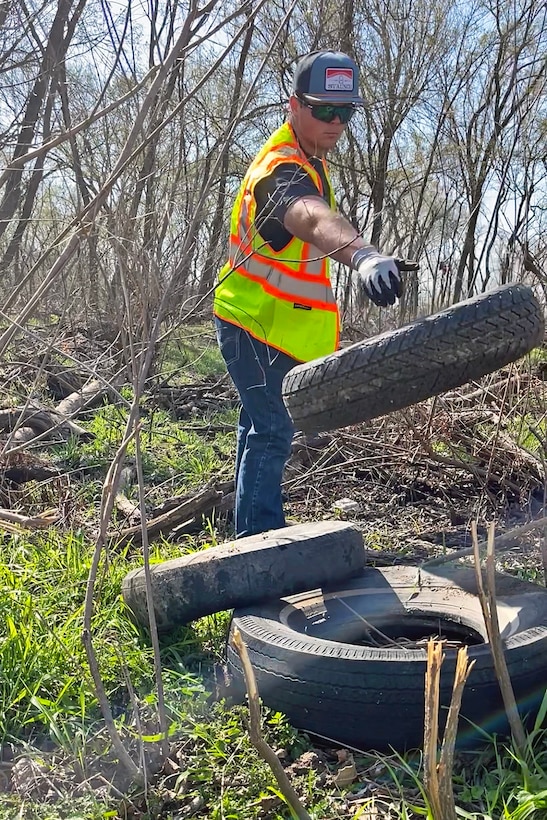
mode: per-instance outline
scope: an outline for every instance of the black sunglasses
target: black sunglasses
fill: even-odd
[[[346,105],[322,104],[312,104],[308,103],[299,96],[298,98],[302,106],[309,108],[313,118],[322,122],[329,123],[333,122],[337,116],[342,124],[347,124],[353,116],[356,110],[356,106],[352,104]]]

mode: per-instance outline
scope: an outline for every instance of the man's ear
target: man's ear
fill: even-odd
[[[289,99],[289,111],[294,114],[298,109],[300,105],[298,98],[293,94],[292,94]]]

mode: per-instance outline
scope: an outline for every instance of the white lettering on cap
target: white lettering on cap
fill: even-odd
[[[354,83],[353,77],[354,73],[352,68],[332,67],[334,68],[326,68],[325,77],[325,91],[353,91]]]

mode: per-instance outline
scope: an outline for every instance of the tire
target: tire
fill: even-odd
[[[356,344],[325,357],[297,366],[286,375],[283,384],[284,401],[297,428],[305,432],[323,432],[368,420],[398,410],[476,379],[520,358],[543,341],[544,333],[544,317],[542,308],[529,287],[518,284],[505,286],[459,303],[441,312]]]
[[[158,629],[166,631],[208,614],[298,592],[336,580],[340,581],[360,572],[366,562],[362,533],[352,523],[337,521],[322,521],[296,525],[243,538],[151,566],[151,586]],[[149,626],[144,567],[129,572],[122,582],[122,596],[137,622],[144,626]]]
[[[425,648],[368,644],[364,620],[395,638],[403,635],[426,636],[442,627],[468,645],[468,657],[476,662],[464,689],[458,737],[458,748],[474,748],[482,737],[469,721],[488,732],[509,733],[476,589],[473,567],[443,567],[430,572],[406,565],[387,568],[368,568],[347,583],[234,612],[230,635],[237,627],[248,650],[262,701],[272,709],[285,713],[295,727],[362,750],[402,751],[423,745]],[[547,681],[547,589],[506,575],[496,574],[498,613],[508,666],[520,711],[534,715],[544,694]],[[447,648],[441,674],[440,721],[443,725],[451,695],[457,650]],[[236,695],[241,697],[244,685],[240,659],[229,640],[227,650],[228,668]]]

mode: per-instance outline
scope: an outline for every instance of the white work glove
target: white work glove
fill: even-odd
[[[372,248],[361,248],[354,253],[351,259],[351,266],[358,272],[363,284],[366,294],[375,305],[386,307],[395,303],[402,293],[401,278],[396,258],[382,255]]]

